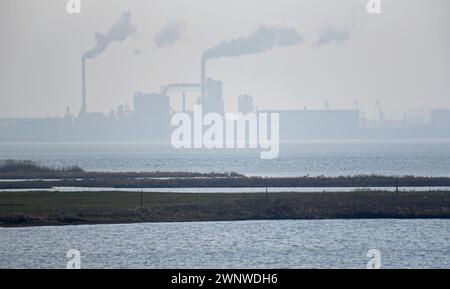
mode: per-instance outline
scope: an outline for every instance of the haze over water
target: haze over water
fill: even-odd
[[[450,176],[450,140],[439,140],[433,141],[419,140],[417,141],[310,141],[282,144],[280,148],[280,157],[275,160],[260,160],[259,155],[259,150],[176,150],[167,145],[147,143],[60,143],[22,144],[0,143],[0,159],[21,159],[32,160],[45,165],[56,166],[66,166],[77,165],[88,171],[158,171],[219,172],[236,172],[248,175],[275,176],[286,176],[323,175],[327,176],[373,174],[392,175]]]

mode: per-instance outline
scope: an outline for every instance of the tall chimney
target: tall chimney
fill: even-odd
[[[203,56],[202,54],[201,63],[201,100],[202,104],[204,104],[206,100],[206,65],[207,59],[204,54]]]
[[[87,112],[87,108],[86,91],[86,75],[85,66],[86,58],[83,56],[81,60],[82,68],[82,76],[81,74],[82,80],[82,103],[81,107],[80,114],[86,113]]]

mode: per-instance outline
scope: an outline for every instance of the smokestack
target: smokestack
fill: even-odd
[[[131,17],[132,15],[130,11],[126,11],[128,12],[123,13],[113,26],[112,26],[108,32],[104,33],[95,32],[96,45],[91,49],[84,53],[81,59],[82,87],[82,103],[81,107],[80,114],[87,113],[86,78],[86,70],[85,72],[86,59],[94,59],[106,50],[111,43],[116,42],[123,42],[129,37],[136,32],[136,28],[131,22]]]
[[[202,105],[206,100],[206,65],[207,59],[205,55],[206,54],[203,54],[201,60],[201,99]]]
[[[86,89],[86,75],[85,66],[86,58],[83,56],[81,60],[82,68],[81,67],[82,88],[82,103],[81,107],[80,114],[86,113],[87,111]]]
[[[260,53],[262,53],[277,47],[283,47],[292,46],[303,42],[302,36],[295,26],[283,25],[266,25],[262,24],[255,31],[244,37],[237,38],[229,41],[223,41],[211,48],[203,52],[201,59],[201,100],[203,104],[206,100],[207,94],[206,71],[206,67],[208,59],[215,59],[225,57],[235,57]]]

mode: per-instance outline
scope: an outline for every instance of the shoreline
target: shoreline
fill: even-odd
[[[279,188],[300,187],[321,188],[332,187],[336,188],[359,187],[375,188],[386,187],[396,188],[407,187],[450,187],[450,177],[391,176],[373,175],[345,176],[332,177],[322,176],[276,177],[253,177],[235,174],[219,174],[213,173],[205,175],[192,174],[187,176],[180,173],[157,172],[153,173],[103,173],[85,172],[79,173],[60,174],[56,173],[44,174],[12,174],[0,173],[0,189],[6,190],[23,189],[49,189],[55,187],[110,188],[132,188],[136,189],[145,188],[205,188],[209,187],[222,188],[246,188],[256,187],[263,188],[268,187]]]
[[[125,222],[127,221],[119,222],[95,222],[66,223],[60,223],[56,224],[50,223],[44,223],[24,225],[0,225],[0,229],[30,228],[49,227],[56,227],[79,226],[113,225],[121,225],[144,224],[160,224],[183,223],[210,223],[231,222],[274,221],[309,221],[332,220],[339,220],[343,221],[356,220],[450,220],[450,217],[429,217],[407,218],[384,217],[374,218],[323,218],[295,219],[247,219],[225,220],[202,220],[180,221],[153,221]]]
[[[145,223],[184,222],[274,220],[359,219],[450,219],[450,191],[406,192],[363,191],[359,192],[295,193],[290,192],[282,193],[162,193],[82,192],[61,194],[56,192],[0,192],[0,227],[25,227],[77,225],[116,224]]]

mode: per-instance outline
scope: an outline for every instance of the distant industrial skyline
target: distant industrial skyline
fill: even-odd
[[[200,59],[203,52],[222,43],[241,43],[247,37],[261,37],[260,27],[287,27],[290,39],[282,38],[260,51],[251,46],[242,56],[213,59],[208,62],[208,76],[223,80],[223,93],[226,111],[235,111],[238,95],[251,94],[255,103],[260,109],[311,108],[324,108],[326,101],[333,108],[351,108],[357,99],[367,117],[375,117],[377,99],[387,117],[401,119],[404,112],[419,108],[450,108],[450,27],[450,2],[443,0],[403,0],[383,2],[383,12],[379,15],[369,15],[365,10],[366,0],[318,1],[307,0],[257,1],[202,1],[196,0],[146,1],[142,0],[122,1],[84,1],[81,15],[66,14],[64,1],[49,1],[3,0],[0,4],[0,27],[2,38],[0,58],[0,117],[28,117],[62,115],[68,105],[75,115],[81,109],[80,57],[89,49],[96,48],[102,53],[87,61],[88,110],[106,113],[119,105],[131,102],[136,91],[159,92],[161,86],[175,82],[200,82]],[[131,12],[131,22],[135,31],[121,41],[112,42],[104,47],[104,38],[94,38],[95,32],[105,36],[120,16],[127,12]]]

